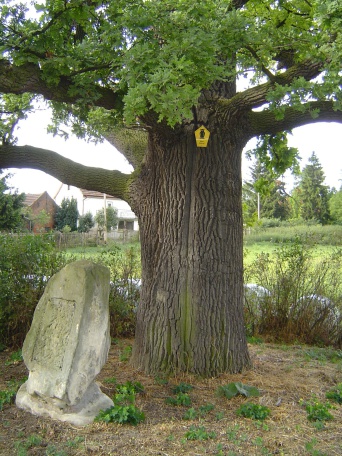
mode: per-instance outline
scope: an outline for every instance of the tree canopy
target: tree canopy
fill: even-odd
[[[296,153],[286,145],[286,132],[297,126],[320,120],[341,121],[340,61],[341,43],[340,21],[341,9],[339,2],[267,0],[205,0],[195,3],[185,0],[115,2],[90,0],[52,1],[34,4],[36,14],[28,13],[26,4],[3,0],[1,7],[1,24],[0,31],[2,54],[0,69],[0,89],[3,94],[29,92],[42,95],[53,102],[55,132],[61,120],[70,122],[75,133],[80,136],[87,134],[106,135],[136,165],[140,163],[146,146],[143,128],[161,121],[173,126],[191,122],[194,107],[201,103],[209,107],[214,114],[228,119],[238,109],[245,110],[250,125],[248,137],[260,136],[259,151],[262,158],[281,172],[293,163]],[[247,87],[228,98],[218,91],[213,100],[211,85],[237,80],[238,88]],[[142,136],[135,131],[121,132],[123,124],[142,128]],[[135,136],[135,145],[130,141]]]
[[[77,222],[79,215],[77,205],[77,200],[74,198],[69,199],[64,197],[60,206],[57,210],[55,216],[55,224],[57,230],[63,230],[66,226],[70,228],[71,231],[77,231]]]

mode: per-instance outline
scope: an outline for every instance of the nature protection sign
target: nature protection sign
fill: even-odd
[[[197,147],[207,147],[208,142],[210,134],[210,133],[204,126],[200,126],[195,132],[196,143]]]

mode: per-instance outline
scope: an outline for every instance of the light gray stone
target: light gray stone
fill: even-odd
[[[28,410],[32,413],[70,422],[76,425],[83,425],[92,422],[99,410],[111,407],[114,402],[102,392],[94,381],[107,359],[110,344],[108,303],[110,280],[109,269],[86,260],[80,260],[68,265],[50,279],[43,295],[36,308],[30,330],[27,335],[23,347],[23,359],[29,370],[29,379],[19,390],[16,400],[17,406]]]

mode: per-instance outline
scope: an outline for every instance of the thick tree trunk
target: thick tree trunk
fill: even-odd
[[[141,301],[137,314],[136,342],[133,352],[133,365],[149,373],[164,371],[187,371],[209,376],[225,372],[238,372],[250,366],[243,320],[243,262],[241,190],[241,153],[244,142],[218,130],[212,133],[207,148],[197,148],[193,132],[177,137],[177,142],[156,136],[150,137],[149,152],[135,190],[139,203],[143,268]]]

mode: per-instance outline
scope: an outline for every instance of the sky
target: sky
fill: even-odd
[[[43,109],[29,115],[27,119],[21,122],[17,131],[18,145],[23,145],[27,144],[32,146],[49,149],[85,165],[119,170],[126,173],[131,172],[132,168],[124,157],[112,146],[106,141],[100,144],[88,143],[84,140],[80,140],[71,135],[67,141],[60,137],[54,137],[46,132],[50,117],[48,109]],[[314,150],[323,168],[326,177],[325,184],[338,190],[342,183],[342,124],[332,123],[318,123],[294,129],[293,135],[289,137],[289,146],[297,147],[302,158],[300,163],[301,169],[308,164],[308,159]],[[47,191],[52,198],[57,192],[61,184],[58,180],[40,171],[19,169],[11,169],[10,172],[14,175],[8,181],[9,185],[21,192],[38,194]],[[243,158],[243,179],[249,179],[249,167],[253,164]],[[289,192],[294,184],[294,179],[288,172],[284,178]],[[251,141],[246,147],[246,151],[254,146]]]

